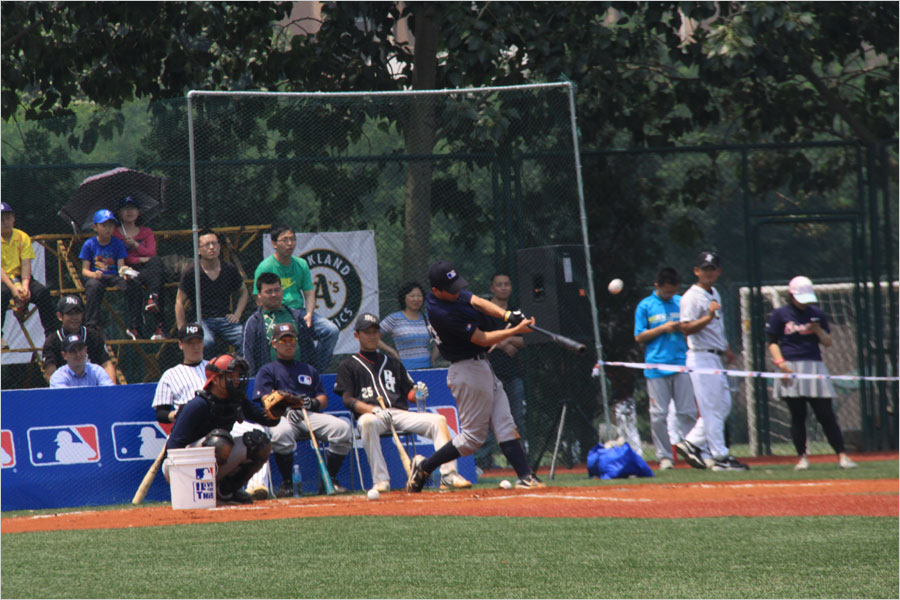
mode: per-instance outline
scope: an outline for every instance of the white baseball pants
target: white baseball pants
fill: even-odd
[[[698,422],[696,402],[690,376],[686,373],[677,373],[663,377],[646,378],[649,400],[649,408],[652,438],[658,460],[665,458],[672,459],[672,443],[668,429],[668,417],[670,405],[674,407],[676,429],[681,439],[689,439],[693,444],[698,435],[689,435]],[[703,443],[697,445],[703,448]]]
[[[710,453],[714,459],[723,459],[729,455],[729,450],[725,442],[724,430],[725,422],[731,411],[732,399],[727,377],[723,373],[709,374],[689,373],[699,413],[698,425],[703,428]],[[687,351],[686,366],[711,369],[724,369],[721,358],[716,353]],[[702,445],[695,443],[691,436],[685,436],[688,440],[702,448]]]

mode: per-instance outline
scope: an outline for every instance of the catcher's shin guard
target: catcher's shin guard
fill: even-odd
[[[226,464],[231,454],[232,449],[234,445],[234,441],[231,435],[227,430],[218,428],[210,431],[204,439],[202,443],[202,447],[213,447],[215,450],[215,455],[217,464],[220,468]]]

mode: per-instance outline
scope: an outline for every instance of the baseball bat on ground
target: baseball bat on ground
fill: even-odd
[[[319,447],[309,419],[307,409],[302,407],[302,412],[304,420],[309,431],[310,437],[315,453],[321,478],[327,495],[331,495],[335,494],[335,490]]]
[[[166,448],[165,443],[158,456],[147,471],[132,500],[132,504],[137,505],[141,504],[145,498],[166,455]]]
[[[549,337],[553,342],[571,352],[574,354],[581,355],[586,354],[586,345],[560,334],[555,333],[534,325],[528,326],[530,327],[533,331],[541,333]]]
[[[389,422],[394,443],[398,450],[404,468],[408,477],[411,473],[411,462],[405,448],[400,440],[392,421]],[[378,395],[377,399],[382,409],[387,410],[382,396]]]

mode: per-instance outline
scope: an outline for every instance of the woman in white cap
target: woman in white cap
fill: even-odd
[[[803,276],[796,276],[789,283],[791,303],[776,309],[770,316],[765,327],[769,351],[777,368],[784,373],[828,375],[827,369],[822,360],[820,346],[830,347],[833,342],[827,317],[817,305],[817,299],[811,280]],[[852,468],[857,466],[845,452],[843,438],[832,404],[832,399],[835,395],[831,379],[825,378],[780,379],[775,381],[774,396],[786,402],[791,415],[791,430],[793,442],[800,459],[794,470],[808,470],[806,420],[808,403],[812,408],[831,446],[838,455],[840,468]]]

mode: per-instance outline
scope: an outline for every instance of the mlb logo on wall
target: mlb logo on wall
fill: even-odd
[[[155,460],[166,443],[166,435],[157,422],[153,421],[146,422],[123,422],[115,423],[111,426],[116,458],[120,461]]]
[[[0,433],[0,449],[2,449],[2,462],[0,462],[0,466],[5,469],[15,467],[16,463],[15,449],[13,441],[12,430],[3,430]]]
[[[457,411],[456,407],[446,406],[442,406],[440,407],[429,408],[425,411],[427,412],[439,414],[445,417],[450,433],[451,439],[459,434],[459,425]],[[417,434],[415,442],[418,445],[427,445],[432,444],[432,441]]]
[[[209,467],[195,468],[195,480],[193,483],[193,501],[215,500],[215,482],[212,468]]]
[[[49,466],[69,464],[79,464],[100,463],[100,454],[97,430],[93,424],[85,425],[69,425],[31,428],[27,430],[28,445],[31,464],[35,466]]]

